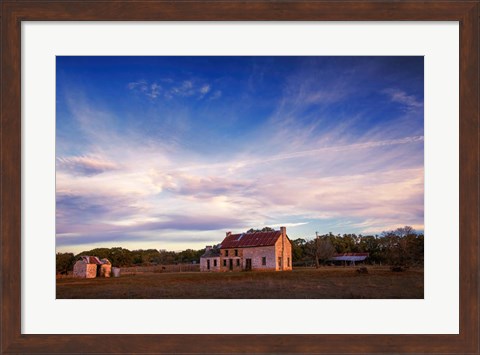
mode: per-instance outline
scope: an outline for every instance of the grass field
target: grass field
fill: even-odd
[[[89,299],[157,299],[165,298],[188,299],[222,298],[229,299],[303,299],[337,299],[360,298],[379,298],[394,299],[423,298],[424,278],[423,269],[410,269],[404,272],[393,272],[387,267],[368,267],[369,274],[358,274],[355,268],[330,267],[315,269],[296,269],[290,272],[245,272],[211,273],[190,272],[182,273],[149,273],[125,275],[119,278],[76,279],[72,278],[57,279],[56,299],[84,298]]]

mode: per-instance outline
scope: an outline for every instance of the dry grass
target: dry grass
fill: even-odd
[[[392,299],[405,298],[423,298],[424,278],[423,269],[411,269],[405,272],[392,272],[386,267],[368,267],[369,274],[358,274],[355,268],[325,267],[318,269],[296,269],[291,272],[239,272],[217,273],[147,273],[132,275],[125,275],[119,278],[77,279],[69,278],[57,279],[57,299],[83,298],[92,299],[160,299],[164,298],[193,299],[224,298],[230,299],[303,299],[379,298]]]

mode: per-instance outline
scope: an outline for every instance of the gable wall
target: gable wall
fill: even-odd
[[[75,277],[82,278],[95,278],[97,273],[97,265],[95,264],[86,264],[84,261],[80,260],[74,264],[73,272],[73,276]]]
[[[259,247],[245,248],[243,251],[243,268],[245,268],[246,263],[245,259],[250,258],[252,261],[252,270],[275,270],[275,246],[266,246],[264,247]],[[262,265],[262,257],[266,257],[266,265]]]
[[[275,245],[275,258],[276,262],[275,269],[278,270],[292,270],[292,250],[291,243],[286,236],[282,236],[282,237],[278,239]],[[281,257],[281,262],[279,265],[278,258]]]

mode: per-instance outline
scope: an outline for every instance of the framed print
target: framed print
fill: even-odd
[[[1,127],[2,353],[478,353],[479,129],[478,1],[382,2],[156,2],[4,1],[2,5]]]

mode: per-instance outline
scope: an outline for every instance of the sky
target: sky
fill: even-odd
[[[424,214],[424,86],[423,57],[91,57],[57,56],[56,64],[56,252],[79,252],[99,247],[123,247],[131,250],[148,248],[172,250],[199,249],[222,241],[226,231],[239,232],[254,228],[286,226],[289,239],[312,238],[316,232],[375,234],[407,225],[423,232]]]

